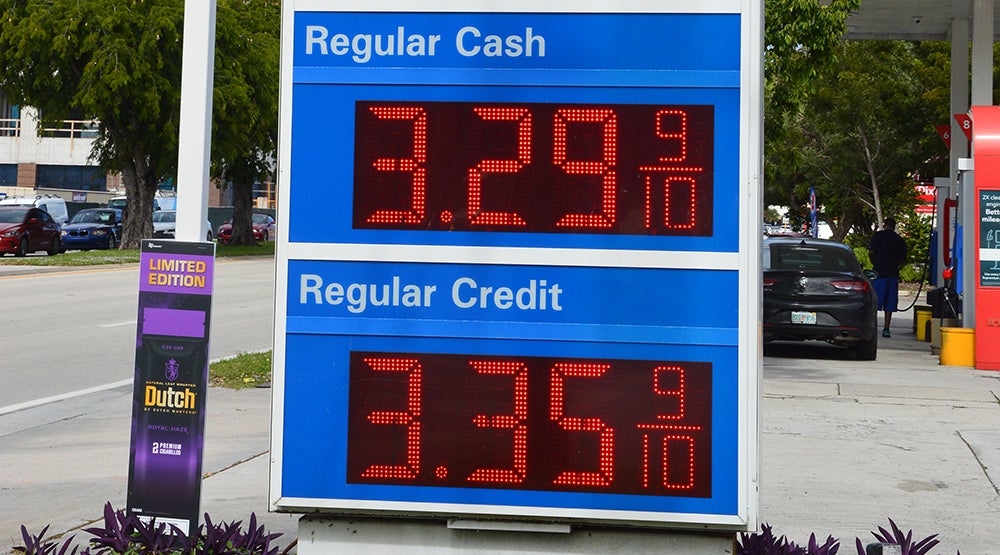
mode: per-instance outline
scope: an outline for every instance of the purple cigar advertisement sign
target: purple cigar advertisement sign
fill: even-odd
[[[187,535],[197,529],[199,513],[208,374],[208,350],[215,253],[215,243],[145,239],[141,245],[134,389],[127,505],[128,511],[145,520],[155,519],[156,523],[173,524]]]

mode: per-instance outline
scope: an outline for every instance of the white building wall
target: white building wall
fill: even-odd
[[[30,164],[83,166],[88,165],[88,159],[95,139],[78,137],[40,137],[38,131],[38,111],[29,107],[23,107],[20,113],[20,132],[18,136],[0,136],[0,164]]]

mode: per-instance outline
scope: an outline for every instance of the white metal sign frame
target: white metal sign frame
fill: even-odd
[[[422,5],[392,0],[378,0],[360,5],[346,1],[288,0],[283,4],[281,97],[278,194],[280,223],[277,240],[275,304],[275,323],[270,500],[274,510],[413,517],[471,517],[694,528],[755,529],[758,522],[758,390],[761,371],[759,342],[761,181],[762,171],[762,55],[763,3],[720,0],[699,3],[634,0],[623,2],[538,2],[530,1],[466,3],[449,0]],[[285,490],[287,458],[297,454],[288,451],[288,430],[306,423],[287,420],[288,409],[300,400],[289,397],[289,373],[303,373],[303,368],[286,366],[298,345],[290,345],[291,334],[311,333],[305,318],[289,317],[293,289],[298,292],[303,284],[298,264],[329,262],[352,264],[379,263],[530,266],[554,263],[562,268],[584,267],[722,271],[734,273],[734,290],[726,292],[736,303],[735,350],[735,383],[731,384],[737,402],[733,443],[724,447],[734,450],[733,503],[726,511],[636,510],[626,508],[598,508],[518,503],[453,503],[440,499],[341,499],[319,495],[289,495]],[[309,187],[316,203],[347,203],[348,199],[333,197],[327,184],[305,181],[294,173],[294,158],[303,146],[293,143],[293,112],[301,107],[293,105],[297,49],[303,48],[295,19],[304,12],[328,13],[589,14],[733,14],[739,17],[738,160],[732,160],[737,178],[734,220],[715,222],[714,234],[728,239],[692,249],[658,250],[640,244],[605,248],[523,243],[487,245],[467,244],[416,244],[392,241],[371,243],[337,238],[327,240],[303,222],[293,193]],[[337,43],[348,54],[363,58],[350,44]],[[670,80],[669,72],[660,72],[656,78]],[[495,72],[484,81],[498,83]],[[702,303],[712,306],[713,300],[705,296]]]

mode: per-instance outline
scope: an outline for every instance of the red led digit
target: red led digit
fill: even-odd
[[[687,114],[684,110],[667,109],[656,112],[656,134],[659,138],[677,140],[679,143],[676,149],[677,154],[672,156],[660,156],[658,160],[662,163],[673,163],[684,162],[687,157]],[[674,131],[667,131],[663,129],[667,126]],[[669,126],[666,122],[670,122]]]
[[[580,234],[695,237],[713,235],[713,221],[730,210],[725,202],[720,213],[715,190],[715,106],[710,105],[638,104],[569,104],[553,102],[491,102],[358,100],[354,106],[352,229],[395,230],[429,233],[461,233]]]
[[[712,363],[693,361],[555,357],[508,354],[377,352],[350,353],[347,418],[346,481],[351,484],[478,489],[483,493],[470,495],[481,500],[497,491],[516,491],[710,498],[714,493],[713,409]]]
[[[470,223],[474,225],[499,225],[522,226],[527,224],[517,212],[483,212],[482,207],[482,183],[484,174],[514,174],[531,163],[531,115],[527,108],[475,107],[473,111],[485,121],[515,121],[518,126],[517,138],[518,156],[516,160],[483,160],[468,171],[468,211]]]
[[[636,427],[641,430],[648,430],[642,434],[642,488],[650,488],[650,475],[653,471],[650,456],[650,437],[661,437],[660,448],[660,461],[661,476],[660,485],[666,489],[677,490],[695,488],[695,440],[693,436],[686,434],[678,436],[677,431],[698,432],[702,430],[701,426],[666,425],[660,424],[641,424]],[[672,455],[672,444],[683,443],[682,450],[679,454],[675,447]],[[681,471],[684,475],[682,483],[673,481]],[[674,459],[680,460],[674,465]]]
[[[654,176],[646,176],[645,205],[646,227],[650,228],[655,224],[661,224],[668,229],[693,229],[696,224],[696,183],[695,178],[671,176],[654,179]],[[662,222],[654,220],[652,216],[653,208],[653,196],[658,190],[661,180],[663,193],[663,217]],[[683,222],[678,222],[680,214],[674,214],[674,206],[680,202],[671,202],[672,199],[680,200],[677,195],[683,195],[685,189],[688,194],[686,199],[687,213]],[[656,185],[657,191],[654,190],[654,180]]]
[[[684,166],[688,161],[688,115],[685,110],[669,109],[657,110],[655,117],[655,133],[658,138],[667,140],[658,157],[658,162],[664,166],[641,166],[640,171],[666,175],[647,175],[645,179],[645,228],[650,229],[679,230],[691,230],[696,228],[697,191],[695,178],[685,174],[702,172],[702,167]],[[656,210],[654,202],[662,209],[662,219],[654,216]]]
[[[397,223],[418,224],[423,221],[426,211],[426,178],[427,116],[424,108],[413,106],[371,106],[370,110],[379,119],[413,121],[412,146],[412,158],[377,158],[372,164],[379,172],[403,172],[412,174],[411,206],[410,210],[395,210],[379,209],[366,219],[367,223],[378,224]]]
[[[550,419],[560,425],[564,430],[573,431],[595,432],[599,434],[600,447],[599,452],[598,471],[562,471],[552,483],[559,485],[586,486],[609,486],[614,480],[614,453],[615,431],[600,418],[590,417],[574,417],[565,415],[565,381],[567,377],[595,378],[601,376],[610,368],[610,364],[587,363],[555,363],[551,370],[550,383]]]
[[[617,116],[612,109],[604,109],[564,108],[556,111],[554,118],[553,145],[553,163],[569,175],[601,175],[602,185],[601,214],[566,214],[555,223],[556,227],[611,228],[616,223],[617,174],[616,168],[617,154]],[[568,123],[602,123],[602,159],[598,161],[569,161],[567,153]]]
[[[688,435],[671,435],[663,436],[662,447],[663,458],[662,465],[662,486],[668,489],[675,490],[691,489],[695,484],[694,459],[694,439]],[[680,450],[677,456],[679,460],[677,465],[673,465],[671,444],[681,444]],[[672,480],[677,472],[678,465],[684,474],[684,479],[679,483]]]
[[[513,398],[514,414],[502,415],[493,415],[477,414],[473,421],[478,428],[513,429],[513,469],[500,469],[478,468],[466,479],[471,482],[480,482],[504,484],[518,484],[523,482],[527,471],[528,370],[526,365],[520,362],[476,361],[468,362],[479,374],[498,375],[514,375]]]
[[[653,392],[658,395],[676,398],[677,409],[674,414],[657,414],[657,419],[664,420],[679,420],[684,418],[685,412],[685,371],[683,367],[670,365],[672,366],[658,366],[653,371]],[[663,389],[673,385],[677,386],[670,389]]]
[[[370,357],[363,360],[374,372],[408,372],[408,388],[407,409],[400,411],[372,411],[367,416],[369,421],[377,425],[401,425],[407,428],[407,448],[406,464],[394,465],[373,464],[361,473],[361,478],[390,479],[414,479],[420,474],[421,455],[420,451],[421,435],[422,369],[418,360],[414,358],[386,358]]]
[[[668,414],[656,413],[657,421],[673,421],[673,424],[654,423],[640,424],[636,427],[643,431],[642,479],[644,488],[650,488],[650,475],[653,470],[650,458],[650,436],[660,438],[660,463],[661,475],[660,486],[669,490],[685,490],[695,488],[695,438],[688,434],[680,434],[676,432],[700,432],[703,428],[699,425],[685,425],[675,422],[685,419],[686,383],[686,372],[684,367],[677,365],[659,365],[652,370],[652,390],[656,395],[674,399],[675,410]],[[677,480],[679,474],[684,474],[681,479]]]

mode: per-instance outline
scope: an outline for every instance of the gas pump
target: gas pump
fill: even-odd
[[[938,287],[928,290],[926,297],[931,309],[931,317],[941,323],[940,319],[958,320],[960,313],[960,299],[955,277],[955,254],[961,245],[956,246],[957,213],[958,201],[950,196],[950,186],[938,185],[936,207],[937,211],[936,226],[932,248],[932,269],[930,282]],[[938,342],[932,341],[932,347]]]
[[[956,234],[963,238],[965,263],[958,259],[955,266],[962,268],[964,273],[956,276],[956,283],[962,283],[964,288],[959,290],[966,302],[964,317],[966,327],[974,327],[975,367],[981,369],[1000,370],[1000,106],[975,106],[971,109],[973,125],[973,147],[975,172],[974,187],[962,188],[961,209],[963,228]],[[966,197],[970,189],[972,194]]]

